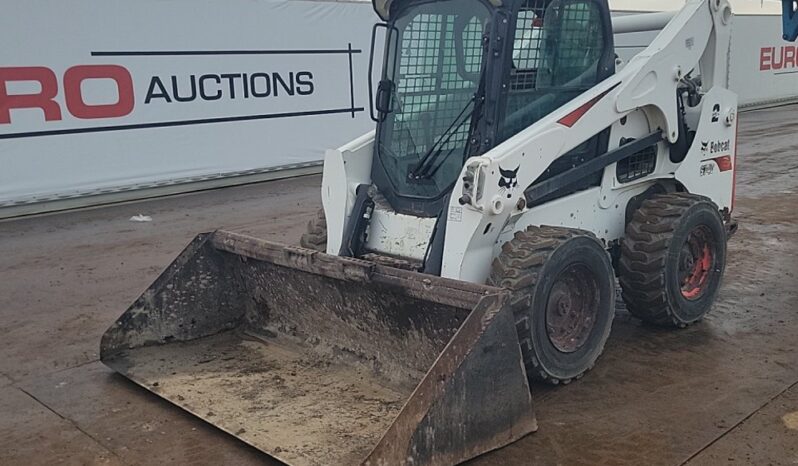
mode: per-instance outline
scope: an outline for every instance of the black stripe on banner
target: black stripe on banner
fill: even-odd
[[[360,112],[364,111],[363,107],[350,108],[297,112],[292,112],[242,116],[213,118],[149,123],[94,127],[90,128],[81,128],[27,132],[7,134],[0,134],[0,140],[73,134],[91,133],[145,129],[221,123],[282,118]]]
[[[328,54],[343,54],[362,53],[361,49],[350,49],[340,49],[274,50],[211,50],[189,51],[92,51],[90,56],[101,57],[147,56],[198,56],[221,55],[305,55]]]

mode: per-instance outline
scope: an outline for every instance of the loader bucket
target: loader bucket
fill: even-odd
[[[199,235],[102,337],[101,361],[136,383],[283,462],[298,465],[444,465],[455,464],[510,443],[537,429],[507,291],[391,268],[356,259],[336,257],[304,249],[287,247],[226,231]]]

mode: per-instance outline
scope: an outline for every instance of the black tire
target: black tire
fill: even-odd
[[[503,245],[502,251],[494,261],[488,283],[510,289],[514,294],[511,302],[524,361],[529,379],[546,381],[553,384],[566,383],[579,378],[595,364],[609,336],[614,315],[615,293],[615,278],[609,255],[600,242],[587,232],[557,227],[530,227],[523,231],[517,232],[512,240]]]
[[[619,273],[623,299],[628,309],[633,315],[653,324],[683,328],[702,319],[709,310],[718,292],[725,267],[727,237],[725,227],[717,206],[706,197],[685,193],[658,194],[643,202],[627,226],[619,263]]]
[[[326,220],[323,209],[320,209],[317,213],[315,217],[311,219],[308,223],[306,231],[302,236],[300,240],[300,245],[305,248],[322,252],[326,252],[327,242],[327,229]]]

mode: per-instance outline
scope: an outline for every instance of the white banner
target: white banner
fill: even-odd
[[[7,3],[0,25],[0,139],[0,205],[99,192],[110,189],[211,176],[320,160],[326,148],[337,147],[371,128],[366,81],[369,40],[376,17],[369,3],[268,0],[219,0],[125,1],[113,0],[25,1]]]
[[[0,208],[68,198],[225,177],[322,160],[324,149],[337,147],[373,128],[368,112],[367,72],[371,30],[377,19],[370,2],[275,0],[69,0],[21,0],[6,2],[0,24]],[[736,16],[733,32],[730,87],[740,94],[741,105],[762,103],[798,97],[798,48],[781,40],[781,19],[777,14]],[[656,33],[638,33],[617,36],[617,52],[625,60],[648,44]],[[772,5],[746,6],[752,12],[778,11]],[[628,4],[615,0],[612,8],[629,13]]]
[[[754,105],[772,103],[780,101],[795,101],[798,96],[798,44],[784,41],[781,36],[781,18],[772,16],[736,16],[734,22],[730,68],[730,88],[741,95],[741,105]]]

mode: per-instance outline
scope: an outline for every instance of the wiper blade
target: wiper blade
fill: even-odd
[[[458,115],[435,143],[429,149],[414,167],[410,171],[410,176],[415,179],[420,179],[431,178],[438,170],[442,164],[438,164],[433,170],[435,163],[441,155],[443,148],[449,141],[471,117],[476,109],[476,105],[469,112],[468,109],[475,101],[475,96],[472,96]],[[447,156],[454,150],[452,149],[447,154]]]

